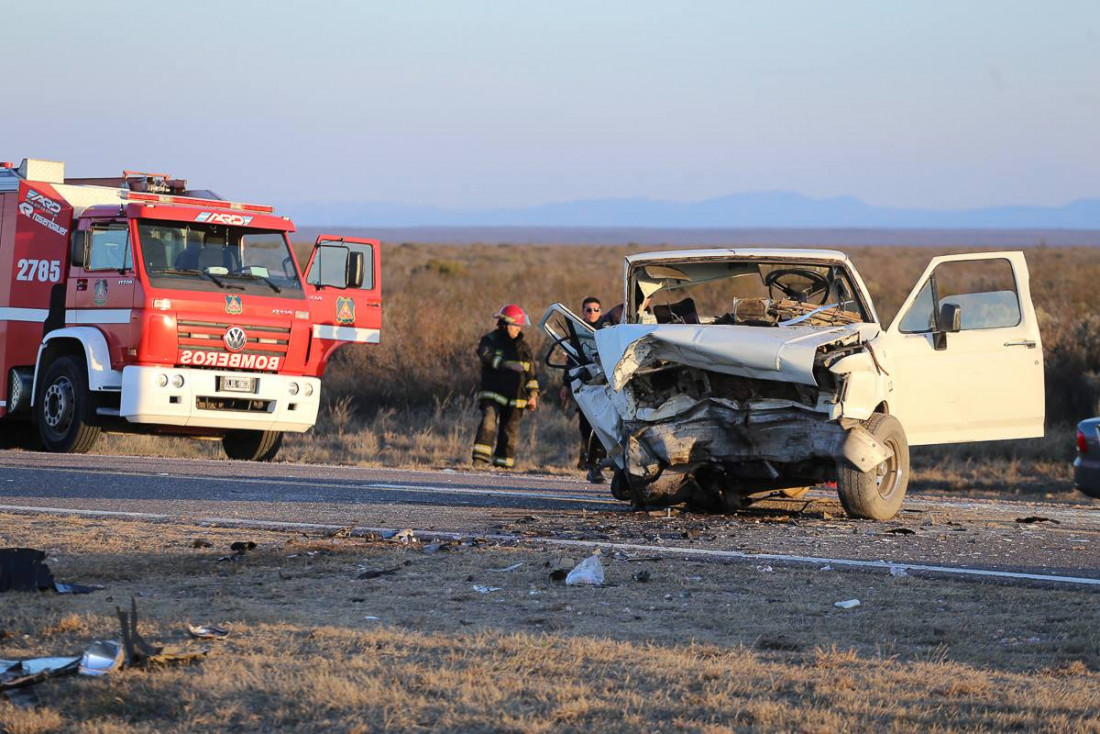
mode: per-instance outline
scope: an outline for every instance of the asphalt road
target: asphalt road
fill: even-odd
[[[536,539],[628,544],[662,548],[921,564],[1100,578],[1100,502],[1051,503],[913,496],[895,520],[885,523],[848,519],[831,493],[817,490],[803,500],[771,500],[734,515],[698,515],[673,511],[635,512],[611,498],[607,486],[592,486],[577,478],[490,472],[420,471],[96,455],[80,456],[0,451],[0,512],[27,512],[31,508],[150,514],[192,522],[260,521],[436,531]]]

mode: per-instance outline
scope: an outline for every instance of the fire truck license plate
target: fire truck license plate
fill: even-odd
[[[229,392],[256,393],[257,378],[253,377],[229,376],[218,376],[219,390]]]

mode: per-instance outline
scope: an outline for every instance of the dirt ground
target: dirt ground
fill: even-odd
[[[143,636],[158,643],[211,651],[201,663],[188,667],[125,670],[105,678],[68,677],[38,684],[39,706],[27,711],[0,700],[0,724],[6,732],[301,731],[447,730],[456,731],[796,730],[801,731],[1002,729],[1100,731],[1100,642],[1096,592],[740,562],[726,563],[604,552],[605,587],[572,587],[551,579],[551,571],[571,568],[585,553],[564,557],[561,551],[466,542],[452,545],[82,518],[0,515],[0,546],[42,548],[57,580],[105,586],[85,596],[19,592],[0,593],[0,658],[78,654],[94,640],[119,638],[116,608],[137,601]],[[222,624],[231,630],[226,641],[189,640],[188,624]],[[238,556],[228,549],[234,541],[253,541],[257,548]],[[833,603],[858,598],[861,606],[845,611]]]

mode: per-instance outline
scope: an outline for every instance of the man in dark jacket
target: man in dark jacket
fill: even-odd
[[[530,349],[523,338],[522,327],[530,324],[526,314],[517,304],[507,304],[496,313],[497,328],[481,338],[477,350],[481,365],[481,381],[478,396],[482,416],[473,448],[472,457],[474,463],[483,462],[506,468],[513,468],[515,461],[516,441],[520,419],[525,409],[533,410],[537,409],[539,385],[535,374],[533,358]]]
[[[591,426],[584,413],[577,408],[580,438],[578,468],[587,469],[587,481],[598,484],[606,481],[599,463],[605,456],[605,452],[598,438],[594,438]],[[602,328],[605,324],[602,320],[602,305],[599,299],[594,296],[589,296],[582,301],[582,317],[585,323],[595,329]],[[567,406],[571,398],[571,394],[568,383],[561,388],[560,396],[563,407]]]

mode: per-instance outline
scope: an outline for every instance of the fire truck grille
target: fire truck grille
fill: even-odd
[[[176,333],[180,350],[226,351],[223,340],[227,329],[235,325],[244,330],[246,337],[245,347],[237,352],[241,354],[274,357],[285,357],[289,349],[291,330],[289,326],[280,326],[189,320],[178,320]]]
[[[263,413],[271,412],[273,401],[245,398],[232,398],[208,396],[197,396],[196,401],[196,408],[204,410]]]

